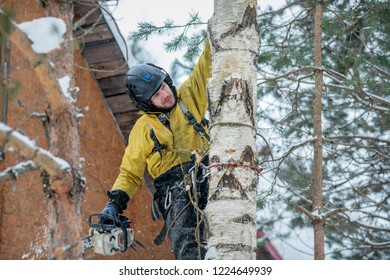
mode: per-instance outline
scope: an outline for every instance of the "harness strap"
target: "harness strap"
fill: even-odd
[[[162,160],[162,150],[164,150],[168,148],[169,147],[165,144],[161,144],[157,138],[155,133],[152,127],[149,122],[148,126],[149,125],[150,132],[150,136],[154,143],[154,148],[153,146],[152,152],[156,152],[157,151],[160,155],[160,164]]]
[[[178,103],[186,118],[189,123],[193,126],[194,130],[200,133],[201,137],[205,137],[210,142],[210,138],[205,129],[205,127],[209,124],[208,120],[204,118],[200,123],[198,123],[192,113],[189,112],[189,111],[183,102],[179,98]],[[149,122],[150,136],[154,143],[154,147],[151,152],[159,152],[161,161],[162,161],[162,150],[168,149],[168,146],[165,144],[161,144],[157,138],[155,133],[150,123]],[[160,122],[168,128],[170,129],[170,125],[168,119],[164,118],[162,115],[158,115]]]
[[[208,125],[208,121],[205,119],[202,120],[201,123],[198,123],[195,118],[189,111],[180,98],[178,101],[180,107],[187,119],[189,123],[193,126],[195,131],[199,132],[201,136],[204,136],[209,142],[210,140],[210,138],[206,131],[205,132],[204,126]]]
[[[154,244],[159,245],[161,245],[164,240],[166,235],[167,235],[168,230],[168,226],[169,227],[165,221],[164,220],[164,224],[162,229],[159,234],[154,240]]]

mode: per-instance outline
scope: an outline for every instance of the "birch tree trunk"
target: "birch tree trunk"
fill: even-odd
[[[315,89],[313,103],[313,121],[314,135],[317,139],[314,143],[313,176],[313,187],[312,191],[313,205],[313,212],[317,212],[321,213],[323,207],[322,202],[322,163],[323,159],[322,140],[322,93],[323,83],[322,62],[322,28],[323,6],[323,2],[320,3],[315,6],[315,21],[314,44],[314,55],[315,77]],[[325,258],[324,253],[324,228],[325,224],[324,219],[316,219],[312,221],[314,232],[314,259],[318,260],[322,260]]]
[[[213,59],[212,70],[212,76],[208,85],[211,141],[210,154],[210,185],[208,204],[205,211],[208,233],[208,249],[205,259],[255,259],[256,241],[256,201],[259,170],[256,166],[256,119],[255,115],[256,95],[256,67],[259,45],[259,31],[256,14],[256,1],[250,0],[228,1],[214,0],[214,14],[209,23],[209,33]]]

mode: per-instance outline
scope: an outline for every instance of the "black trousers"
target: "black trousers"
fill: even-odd
[[[203,236],[203,224],[199,224],[200,220],[200,214],[193,205],[190,200],[187,192],[184,187],[183,181],[183,177],[177,179],[175,176],[180,173],[172,173],[176,175],[174,176],[164,176],[171,179],[173,178],[177,180],[170,180],[164,181],[159,177],[155,182],[156,190],[155,199],[159,210],[163,217],[165,223],[160,235],[156,238],[155,243],[158,244],[162,242],[166,234],[170,240],[174,255],[177,260],[191,260],[204,259],[206,251],[202,246],[199,246],[199,242],[202,243],[201,237]],[[207,183],[197,187],[207,188]],[[196,236],[196,230],[197,231],[198,239]]]
[[[190,201],[188,196],[184,190],[174,189],[172,192],[172,203],[166,214],[165,225],[166,223],[168,236],[171,242],[171,245],[176,259],[181,260],[189,260],[204,259],[205,254],[205,250],[201,248],[198,243],[202,240],[196,240],[195,234],[199,218],[193,205]],[[200,224],[200,229],[203,227]]]

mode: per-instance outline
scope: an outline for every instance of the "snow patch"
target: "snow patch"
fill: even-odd
[[[59,79],[58,78],[58,82],[60,86],[62,92],[66,98],[67,100],[72,101],[74,100],[71,94],[70,84],[71,78],[69,76],[65,76]]]
[[[34,239],[30,242],[26,249],[27,251],[22,254],[21,259],[24,260],[35,260],[46,259],[48,258],[49,240],[48,235],[49,237],[49,230],[48,225],[44,224],[42,225],[34,226],[34,231],[35,235]],[[46,220],[47,219],[47,215],[45,215]],[[35,221],[38,222],[38,219]]]
[[[61,43],[63,42],[63,36],[66,31],[66,26],[65,22],[61,19],[53,17],[45,17],[41,18],[35,19],[34,20],[18,24],[18,26],[26,35],[32,42],[32,47],[35,52],[40,54],[44,53],[48,53],[55,49],[59,48]]]
[[[350,212],[346,215],[348,215],[350,221],[352,222],[357,221],[360,217],[360,213],[358,212]]]
[[[318,217],[318,215],[319,217],[321,213],[320,212],[317,208],[316,210],[312,212],[313,215]]]
[[[212,247],[209,247],[207,251],[205,256],[205,260],[213,260],[218,259],[218,254],[216,249],[213,245]]]

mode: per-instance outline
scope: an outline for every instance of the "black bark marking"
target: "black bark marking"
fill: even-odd
[[[233,167],[229,167],[227,171],[224,173],[219,181],[217,186],[217,190],[210,196],[210,200],[217,200],[222,192],[224,188],[229,188],[230,192],[234,192],[236,190],[240,191],[241,199],[248,199],[248,197],[241,184],[231,172],[233,169]]]
[[[247,7],[242,18],[242,19],[241,23],[237,24],[232,28],[226,32],[221,35],[221,39],[223,39],[227,37],[228,36],[233,36],[239,33],[246,28],[251,26],[254,25],[258,33],[259,31],[259,25],[257,24],[256,15],[256,7],[247,6]]]
[[[246,146],[244,150],[241,155],[241,161],[247,163],[248,163],[253,166],[255,165],[254,158],[254,153],[251,147],[250,146]]]
[[[233,219],[233,222],[243,224],[250,224],[254,225],[255,223],[254,219],[249,215],[247,214],[244,215],[240,217],[237,217]]]
[[[247,81],[241,81],[241,85],[242,91],[238,91],[241,93],[244,103],[246,112],[250,119],[253,126],[255,126],[255,122],[253,106],[253,100],[252,100],[249,88],[248,83]]]
[[[218,249],[225,249],[229,251],[236,251],[249,252],[253,252],[254,248],[251,246],[240,243],[236,244],[221,243],[214,246]]]
[[[222,85],[221,90],[221,94],[219,95],[219,99],[216,105],[216,106],[213,107],[215,108],[210,110],[211,118],[217,117],[220,115],[221,109],[223,105],[226,101],[229,95],[228,93],[230,93],[232,88],[232,83],[228,81],[225,80]],[[210,106],[212,105],[209,101]]]
[[[220,158],[216,155],[215,155],[211,157],[210,162],[211,164],[215,164],[220,163]]]
[[[252,125],[255,126],[255,120],[253,106],[253,101],[249,89],[248,82],[243,80],[240,78],[233,78],[231,79],[226,79],[223,83],[221,89],[219,99],[213,107],[215,108],[211,108],[211,103],[209,102],[210,106],[210,110],[211,120],[220,115],[223,105],[230,99],[235,99],[237,103],[238,101],[243,101],[245,109],[247,115],[250,119]],[[235,87],[238,94],[232,95],[231,93]]]

